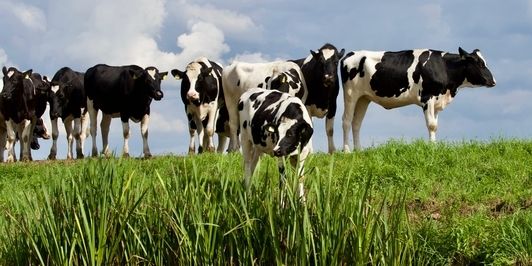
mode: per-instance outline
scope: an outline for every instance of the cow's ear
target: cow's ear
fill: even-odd
[[[270,123],[266,124],[261,128],[263,128],[263,132],[268,133],[274,133],[276,132],[276,128],[274,124]]]
[[[5,77],[7,74],[7,68],[4,66],[3,65],[2,71]]]
[[[287,81],[287,76],[284,74],[282,74],[281,81],[280,79],[281,83],[286,83]]]
[[[29,79],[30,79],[30,77],[32,74],[32,69],[30,69],[23,73],[24,78]]]
[[[313,57],[318,57],[319,56],[319,52],[316,52],[312,50],[310,50],[310,54],[311,53]]]
[[[342,49],[340,52],[339,54],[338,52],[338,58],[342,58],[344,56],[345,50],[346,49]]]
[[[183,72],[177,69],[173,69],[172,71],[171,69],[171,73],[173,77],[177,80],[183,79],[185,75],[185,72]]]
[[[464,59],[469,55],[469,53],[468,53],[463,49],[460,47],[459,48],[459,54],[463,60]]]
[[[43,81],[44,81],[48,83],[52,83],[51,82],[48,78],[47,76],[43,76]]]
[[[160,79],[163,80],[167,77],[168,73],[169,72],[161,72],[160,74],[159,72]]]

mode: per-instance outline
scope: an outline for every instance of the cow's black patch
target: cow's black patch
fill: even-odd
[[[258,102],[253,103],[253,108],[256,109],[255,114],[250,122],[250,126],[252,131],[253,143],[258,144],[265,146],[267,137],[266,132],[264,132],[263,127],[268,124],[272,124],[274,122],[275,116],[274,114],[278,111],[280,100],[282,96],[282,92],[272,91],[271,93],[267,94],[264,100],[259,105],[255,106]],[[253,101],[251,96],[262,93],[255,93],[250,96],[250,100]],[[270,108],[273,104],[276,108]]]
[[[240,86],[240,80],[237,81],[237,86]]]
[[[249,96],[249,98],[251,101],[255,101],[258,96],[262,94],[262,92],[256,92],[258,93],[254,93]]]
[[[239,101],[238,106],[238,111],[242,111],[244,106],[244,103],[241,101]]]
[[[242,127],[244,128],[242,129],[246,129],[247,127],[247,125],[248,123],[246,119],[243,123]]]
[[[385,52],[381,60],[381,62],[376,65],[376,72],[372,77],[370,83],[371,87],[379,97],[397,97],[409,88],[408,74],[407,71],[414,61],[414,57],[413,50],[406,50],[408,51],[392,52]]]
[[[264,84],[263,86],[263,83],[260,83],[260,85],[259,83],[257,87],[259,88],[263,88]]]

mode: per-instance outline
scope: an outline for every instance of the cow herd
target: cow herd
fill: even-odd
[[[344,95],[344,113],[342,118],[343,151],[350,152],[349,134],[351,130],[355,149],[360,149],[360,127],[369,103],[374,102],[387,109],[413,104],[422,107],[431,141],[435,141],[438,115],[454,98],[460,87],[495,86],[495,81],[479,49],[469,53],[460,48],[457,54],[427,49],[409,50],[393,52],[355,51],[345,54],[330,43],[300,59],[260,63],[235,62],[225,67],[204,57],[191,61],[184,70],[174,69],[169,73],[181,82],[181,98],[184,104],[190,135],[188,154],[206,151],[224,152],[229,138],[228,152],[243,149],[247,184],[261,154],[266,153],[278,157],[290,157],[293,164],[302,166],[305,158],[311,151],[313,130],[311,117],[326,118],[325,122],[329,153],[334,152],[333,127],[341,81]],[[77,158],[84,158],[84,142],[90,132],[92,139],[92,156],[99,155],[96,144],[98,112],[102,113],[100,127],[103,146],[102,154],[110,154],[108,137],[111,118],[120,117],[123,128],[123,156],[129,156],[129,120],[140,122],[144,157],[151,157],[148,141],[148,129],[151,102],[162,100],[161,81],[169,74],[154,67],[142,68],[138,66],[111,66],[100,64],[87,69],[84,74],[65,67],[59,70],[51,80],[30,70],[22,72],[13,67],[2,69],[4,86],[0,96],[0,161],[4,161],[4,151],[7,150],[7,162],[15,161],[14,143],[20,139],[20,160],[31,160],[31,148],[38,147],[37,136],[48,138],[47,132],[39,124],[48,104],[52,127],[52,145],[48,158],[56,160],[59,117],[64,123],[68,143],[67,158],[73,159],[73,144],[75,139]],[[213,140],[215,132],[218,136],[217,148]]]

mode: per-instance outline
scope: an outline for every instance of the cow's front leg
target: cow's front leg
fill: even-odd
[[[354,116],[352,122],[352,132],[353,136],[354,150],[361,150],[360,132],[361,126],[370,102],[369,99],[365,98],[359,98],[356,104],[355,109]]]
[[[91,153],[92,157],[94,157],[98,156],[97,141],[96,142],[97,132],[97,124],[98,110],[94,109],[93,101],[91,100],[87,100],[87,105],[88,111],[90,118],[90,132],[92,140],[92,149]]]
[[[33,135],[33,131],[36,121],[35,119],[31,120],[27,119],[23,121],[23,124],[19,131],[20,132],[19,136],[21,136],[20,141],[21,139],[21,153],[20,157],[21,161],[30,161],[32,160],[30,143]]]
[[[111,154],[108,141],[108,138],[112,116],[104,113],[102,117],[102,119],[100,125],[102,136],[102,143],[103,147],[102,152],[104,156],[109,157]]]
[[[73,159],[73,134],[72,121],[72,117],[70,116],[63,121],[64,123],[65,130],[66,134],[67,146],[67,159],[69,160]]]
[[[203,152],[204,151],[205,139],[205,134],[203,124],[200,117],[196,115],[195,117],[194,115],[194,119],[196,126],[197,129],[196,129],[198,136],[198,144],[199,142],[198,149],[198,154]]]
[[[4,161],[4,152],[6,147],[7,133],[5,125],[5,123],[2,118],[2,121],[0,121],[0,163]]]
[[[149,148],[148,141],[148,131],[149,121],[150,119],[148,114],[147,114],[143,116],[143,117],[140,124],[141,128],[141,132],[143,143],[143,149],[144,157],[147,158],[151,158],[152,156]]]
[[[213,139],[214,131],[214,127],[216,119],[216,116],[218,105],[216,102],[213,102],[209,104],[209,109],[207,125],[206,124],[204,140],[203,142],[205,147],[208,152],[214,152],[215,150]]]
[[[15,162],[16,158],[14,150],[14,144],[16,140],[15,124],[12,120],[8,120],[7,122],[6,120],[6,127],[7,141],[6,145],[7,155],[6,161],[9,162]]]
[[[334,153],[336,149],[335,148],[333,136],[334,130],[334,117],[330,117],[332,118],[326,118],[326,131],[328,142],[328,150],[329,154],[330,154]]]
[[[260,153],[253,147],[251,140],[243,136],[242,139],[242,151],[244,162],[244,184],[248,192],[250,191],[251,179],[257,164],[260,157]]]
[[[129,153],[129,147],[128,143],[130,135],[130,130],[129,121],[122,121],[123,135],[123,150],[122,157],[128,158],[130,156]]]
[[[431,98],[426,104],[423,108],[424,108],[424,114],[426,122],[426,124],[429,134],[429,138],[431,142],[435,142],[436,140],[436,133],[438,125],[438,113],[435,109],[434,98]]]
[[[57,118],[51,120],[52,128],[52,144],[48,158],[50,160],[55,160],[56,158],[57,152],[57,148],[58,130],[58,120]]]

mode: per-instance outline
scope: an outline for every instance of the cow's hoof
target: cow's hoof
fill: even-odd
[[[215,148],[216,147],[212,146],[207,148],[207,152],[212,152],[210,153],[215,152]]]
[[[152,156],[151,153],[146,153],[144,156],[145,159],[149,159],[153,157]]]
[[[123,153],[122,156],[124,158],[129,158],[130,157],[129,153]]]
[[[193,148],[189,148],[188,153],[188,155],[194,155],[195,153],[195,149]]]
[[[84,159],[84,155],[82,153],[78,153],[76,157],[78,159]]]
[[[335,153],[336,149],[336,148],[333,147],[328,149],[328,153],[331,154]]]
[[[48,159],[49,160],[56,160],[56,154],[49,154]]]

